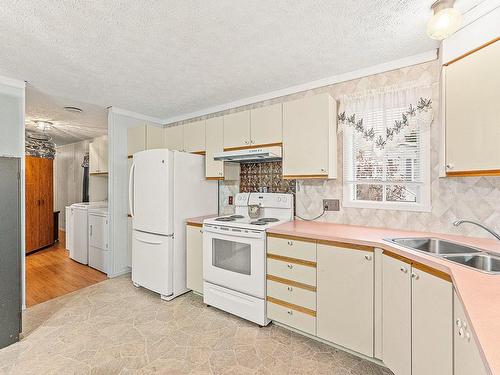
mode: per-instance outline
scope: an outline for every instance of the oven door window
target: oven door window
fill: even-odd
[[[245,275],[251,275],[251,244],[242,243],[214,238],[212,245],[212,265],[215,267]]]

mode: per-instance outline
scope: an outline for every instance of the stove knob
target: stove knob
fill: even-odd
[[[283,197],[282,201],[285,203],[287,201],[287,197]]]
[[[277,201],[280,202],[281,202],[281,197],[277,197]]]

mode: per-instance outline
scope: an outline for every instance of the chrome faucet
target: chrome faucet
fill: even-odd
[[[492,229],[478,222],[470,220],[458,220],[454,222],[453,221],[453,225],[457,227],[463,223],[468,223],[476,225],[485,230],[495,237],[498,240],[500,240],[500,234],[496,232]]]

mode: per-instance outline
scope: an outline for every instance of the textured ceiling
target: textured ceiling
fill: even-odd
[[[53,127],[46,132],[58,146],[96,137],[107,133],[107,110],[103,107],[78,101],[50,96],[41,92],[28,84],[26,91],[26,113],[25,117],[26,129],[31,131],[40,132],[34,125],[34,120],[43,120],[53,122]],[[82,109],[83,113],[77,113],[69,112],[63,109],[66,106],[74,106]]]
[[[430,6],[434,0],[304,0],[300,1],[280,0],[162,0],[140,1],[132,0],[66,1],[39,0],[35,1],[3,0],[0,9],[0,75],[26,80],[34,87],[51,95],[97,104],[103,107],[114,106],[160,118],[166,118],[319,79],[435,49],[439,45],[425,35],[425,25],[431,13]],[[457,7],[465,10],[481,0],[457,0]]]

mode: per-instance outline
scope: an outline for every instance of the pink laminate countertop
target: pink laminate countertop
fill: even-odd
[[[416,251],[385,241],[384,238],[411,237],[435,237],[465,244],[491,252],[500,253],[500,241],[494,240],[425,232],[416,232],[382,228],[345,225],[321,222],[293,221],[267,229],[267,233],[286,235],[310,239],[343,242],[380,248],[386,250],[445,272],[451,276],[455,289],[461,300],[470,321],[484,360],[492,374],[500,374],[500,274],[493,275],[470,269],[452,262]]]
[[[220,216],[216,214],[211,214],[213,215],[208,215],[191,218],[186,219],[186,224],[191,225],[200,226],[203,224],[203,220],[210,218]]]

